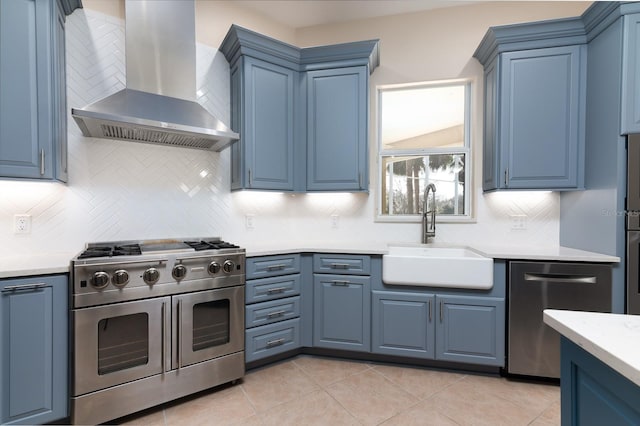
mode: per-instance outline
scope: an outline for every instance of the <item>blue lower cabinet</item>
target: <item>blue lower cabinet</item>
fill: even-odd
[[[246,259],[246,272],[245,341],[246,345],[245,354],[245,359],[247,363],[299,348],[302,344],[301,335],[301,323],[300,319],[302,302],[301,289],[302,280],[300,254],[287,255],[254,257]]]
[[[431,359],[435,358],[435,324],[434,320],[435,306],[435,298],[434,294],[378,291],[372,291],[372,352],[382,354]]]
[[[443,295],[424,292],[408,292],[372,291],[372,352],[382,354],[493,366],[504,366],[505,311],[503,298],[471,296]]]
[[[1,384],[0,397],[0,419],[3,424],[41,424],[62,419],[68,416],[68,279],[66,275],[0,280],[0,330],[1,334],[0,369]]]
[[[245,362],[250,362],[254,361],[300,347],[300,318],[292,319],[271,324],[246,330]]]
[[[619,425],[640,425],[640,387],[635,384],[566,338],[561,337],[561,422],[562,426],[578,425],[582,426]]]
[[[296,296],[246,306],[245,324],[246,328],[251,328],[289,319],[295,318],[300,316],[300,296]]]
[[[313,346],[318,347],[369,352],[370,348],[371,313],[370,290],[370,276],[358,276],[319,274],[314,274],[314,297]]]
[[[457,296],[437,296],[436,353],[436,359],[442,360],[494,366],[504,366],[505,316],[504,299],[500,298]]]

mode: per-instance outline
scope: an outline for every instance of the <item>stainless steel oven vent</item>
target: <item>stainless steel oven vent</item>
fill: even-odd
[[[119,126],[102,124],[102,131],[106,138],[125,140],[150,143],[174,145],[200,149],[211,149],[216,142],[197,136],[188,136],[184,135],[134,127]]]
[[[126,89],[120,91],[81,109],[72,109],[72,116],[85,136],[115,139],[220,151],[240,137],[196,102],[195,63],[195,5],[193,0],[136,0],[126,2],[126,50]]]

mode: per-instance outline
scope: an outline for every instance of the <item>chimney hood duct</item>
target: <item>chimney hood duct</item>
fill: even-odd
[[[239,135],[231,130],[196,102],[195,41],[195,1],[175,0],[127,0],[125,5],[126,21],[125,47],[126,65],[126,89],[120,91],[81,109],[71,109],[72,115],[85,136],[178,146],[219,151],[238,139]]]

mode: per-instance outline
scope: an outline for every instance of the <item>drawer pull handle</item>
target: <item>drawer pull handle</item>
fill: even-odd
[[[271,265],[267,266],[267,270],[270,271],[281,270],[285,269],[286,265],[284,264],[278,264],[276,265]]]
[[[350,281],[344,280],[332,280],[332,285],[339,286],[348,286],[350,283]]]
[[[282,293],[286,291],[288,289],[285,287],[278,287],[276,288],[271,288],[267,290],[267,294],[271,294]]]
[[[330,268],[333,269],[349,269],[350,265],[349,264],[341,263],[331,263]]]
[[[47,287],[51,287],[52,286],[45,283],[36,283],[34,284],[13,285],[5,286],[2,290],[2,292],[5,293],[18,291],[22,291],[35,290],[42,289]]]
[[[279,338],[281,339],[272,340],[267,342],[266,345],[267,348],[270,348],[282,345],[285,343],[285,339],[283,338]]]
[[[277,311],[271,312],[267,314],[267,318],[270,319],[280,317],[285,315],[286,311],[284,310],[279,310],[281,311]]]

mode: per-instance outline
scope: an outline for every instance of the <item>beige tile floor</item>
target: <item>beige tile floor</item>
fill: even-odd
[[[236,386],[226,385],[118,420],[121,424],[140,425],[383,425],[509,425],[560,425],[560,391],[557,385],[515,381],[496,376],[458,373],[427,368],[392,365],[302,355],[297,357],[251,371]]]

